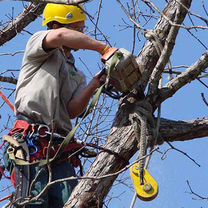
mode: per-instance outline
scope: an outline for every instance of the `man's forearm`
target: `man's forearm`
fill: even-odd
[[[98,53],[103,54],[104,50],[106,46],[107,45],[102,42],[98,41],[82,33],[77,31],[64,28],[58,28],[60,29],[52,30],[48,33],[44,41],[44,46],[47,48],[59,48],[63,46],[65,46],[69,48],[78,49],[85,49],[97,51]]]
[[[83,113],[87,106],[91,97],[92,97],[94,93],[97,88],[98,87],[90,83],[81,93],[80,95],[74,98],[69,102],[68,106],[68,110],[69,114],[72,119],[77,117]]]

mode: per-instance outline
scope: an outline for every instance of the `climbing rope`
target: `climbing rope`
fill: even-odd
[[[135,136],[138,140],[138,144],[140,151],[139,157],[140,163],[139,161],[140,172],[140,176],[141,184],[144,184],[144,178],[145,158],[146,153],[148,144],[150,144],[154,141],[152,141],[155,135],[154,130],[153,132],[150,128],[154,129],[154,118],[153,118],[151,105],[147,102],[148,101],[143,100],[139,102],[138,101],[137,105],[134,110],[134,113],[130,114],[129,118],[132,123],[134,130]],[[139,125],[140,127],[140,132],[139,129]]]
[[[144,35],[146,38],[147,39],[153,44],[157,52],[158,56],[160,56],[163,49],[163,46],[158,36],[154,30],[146,30],[144,33]],[[170,59],[168,61],[167,67],[168,65],[169,76],[169,80],[173,79],[172,65]]]
[[[147,161],[151,158],[149,157],[145,157],[147,153],[147,147],[150,146],[153,148],[156,142],[155,140],[156,140],[158,134],[156,132],[158,128],[155,125],[154,119],[152,114],[152,110],[151,106],[149,102],[145,100],[143,100],[139,102],[138,101],[137,105],[134,110],[134,113],[130,114],[129,118],[132,123],[134,130],[135,136],[138,140],[138,145],[140,150],[138,160],[139,158],[139,165],[137,165],[131,168],[131,172],[132,180],[133,180],[136,191],[132,201],[131,208],[133,208],[136,201],[137,196],[141,199],[147,201],[151,200],[157,196],[158,190],[158,186],[156,182],[147,171],[147,166],[148,162]],[[154,190],[150,193],[152,194],[147,193],[146,189],[149,189]],[[140,179],[140,183],[138,183],[138,178]],[[135,172],[137,169],[137,175]],[[140,194],[138,196],[138,190]],[[140,126],[140,130],[139,132],[139,128]]]
[[[133,116],[131,114],[130,121],[131,119],[133,125],[136,138],[140,139],[140,151],[139,155],[140,163],[139,168],[140,166],[140,183],[144,183],[144,169],[147,169],[152,155],[151,153],[147,158],[144,158],[145,154],[146,156],[147,146],[147,138],[146,132],[148,128],[147,126],[148,119],[145,118],[145,116],[141,116],[139,112],[141,108],[136,108],[137,112],[134,113]],[[158,56],[160,56],[163,49],[163,47],[156,33],[152,30],[147,30],[149,31],[145,31],[144,35],[154,46],[158,54]],[[153,138],[151,139],[152,143],[150,151],[154,148],[158,139],[159,133],[160,122],[161,112],[161,104],[158,108],[156,126],[155,126],[153,135],[154,139]],[[172,66],[170,60],[168,62],[169,75],[169,79],[172,79]],[[137,194],[135,191],[135,193],[132,200],[130,208],[134,208],[135,203],[137,198]],[[140,133],[140,137],[139,138],[138,128],[138,124],[140,121],[140,129],[141,129]],[[163,87],[162,86],[162,76],[159,83],[159,88]],[[146,122],[146,124],[143,123]]]
[[[144,184],[144,173],[145,159],[143,158],[146,154],[146,146],[147,148],[146,139],[146,122],[147,122],[145,117],[140,115],[138,112],[134,114],[133,113],[132,120],[131,118],[132,122],[134,128],[135,136],[138,140],[140,137],[140,141],[138,141],[138,143],[140,147],[140,156],[139,154],[140,164],[140,183],[143,184]],[[139,135],[139,128],[138,124],[140,123],[140,128],[141,130]],[[144,159],[141,159],[142,158]]]

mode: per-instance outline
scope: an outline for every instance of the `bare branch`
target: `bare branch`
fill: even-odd
[[[15,52],[11,53],[13,52],[9,53],[9,52],[6,53],[0,53],[0,56],[15,56],[15,55],[24,53],[24,51],[19,51]]]
[[[31,5],[23,11],[23,13],[18,16],[15,20],[10,23],[1,31],[0,32],[0,46],[4,44],[13,38],[19,33],[28,25],[33,21],[41,14],[42,14],[45,4],[41,4],[35,5],[37,4],[33,4]]]
[[[171,151],[169,150],[174,150],[178,152],[179,152],[184,155],[199,167],[200,167],[202,166],[198,163],[191,157],[185,152],[175,147],[169,142],[166,143],[171,147],[164,152],[162,157],[161,158],[161,159],[165,159],[165,158],[167,154],[167,152]]]
[[[192,195],[196,196],[198,199],[203,200],[208,200],[208,197],[204,197],[200,195],[193,191],[193,190],[188,180],[186,181],[188,186],[190,190]]]
[[[16,79],[12,77],[10,77],[0,76],[0,82],[5,82],[9,83],[14,84],[16,85],[17,83],[17,79]]]
[[[149,90],[150,96],[151,96],[156,93],[161,75],[172,53],[172,51],[175,45],[175,41],[178,33],[178,28],[174,26],[171,26],[171,28],[166,40],[164,47],[162,51],[159,59],[154,69],[150,79]],[[180,12],[176,11],[175,21],[173,22],[177,23],[180,17]]]
[[[200,59],[193,65],[187,69],[188,70],[182,73],[174,79],[170,81],[167,85],[167,87],[161,89],[159,93],[159,97],[157,97],[157,99],[155,103],[157,107],[160,103],[161,103],[168,98],[172,96],[180,89],[184,86],[197,78],[208,66],[208,52],[207,52],[203,55],[202,55]]]
[[[120,5],[122,9],[132,23],[139,29],[142,27],[133,19],[125,8],[123,4],[122,4],[120,0],[117,0],[117,1]]]
[[[150,1],[148,0],[141,0],[144,2],[155,10],[169,22],[169,24],[171,24],[173,26],[179,27],[189,30],[198,28],[199,29],[208,29],[208,27],[206,26],[191,26],[187,27],[185,26],[174,22],[170,19],[162,12],[160,10],[157,6]],[[179,1],[180,0],[176,1],[181,5],[182,5],[183,9],[187,10],[185,11],[188,12],[189,12],[189,10],[187,6],[185,6],[185,5],[181,0]],[[207,24],[207,19],[206,22]]]
[[[142,81],[142,88],[143,90],[146,86],[153,70],[157,62],[159,57],[157,52],[153,43],[149,42],[148,42],[141,52],[139,56],[137,58],[137,62],[141,71],[143,72]],[[154,32],[159,38],[162,45],[164,45],[166,39],[171,27],[171,24],[162,16],[155,29]],[[169,1],[169,5],[165,8],[163,12],[168,19],[174,20],[177,8],[175,6],[175,1]],[[181,14],[180,19],[178,23],[181,24],[183,21],[186,14],[186,9],[185,12],[183,7],[179,7],[180,13]],[[192,1],[188,0],[181,0],[181,1],[186,7],[190,7]],[[175,27],[178,28],[179,30],[179,27]]]
[[[205,93],[201,93],[202,98],[207,107],[208,107],[208,102],[205,97],[204,94]]]
[[[154,148],[150,153],[143,157],[140,157],[142,158],[136,160],[132,163],[126,166],[120,170],[114,173],[109,174],[98,177],[92,176],[86,176],[78,177],[72,176],[67,178],[63,178],[52,181],[53,180],[49,180],[48,184],[45,187],[38,195],[34,197],[24,201],[25,202],[18,204],[21,206],[23,206],[34,201],[37,201],[52,185],[66,181],[75,180],[82,180],[80,179],[86,180],[90,180],[94,181],[99,180],[106,178],[110,178],[116,176],[117,176],[121,173],[126,171],[127,170],[136,163],[137,163],[141,160],[147,157],[157,150],[159,148]],[[37,178],[37,175],[36,176]]]
[[[62,4],[73,5],[77,5],[83,3],[85,3],[91,0],[24,0],[24,1],[36,3],[51,3]],[[18,1],[23,1],[21,0],[15,0]]]
[[[181,1],[176,0],[180,5],[181,3],[181,7],[182,5],[188,12],[190,14],[193,16],[194,16],[200,19],[205,22],[208,27],[208,19],[205,18],[199,15],[192,12],[184,5],[180,2]]]

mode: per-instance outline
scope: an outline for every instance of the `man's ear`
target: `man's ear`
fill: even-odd
[[[56,23],[55,22],[52,26],[52,29],[56,29],[60,28],[60,25]]]

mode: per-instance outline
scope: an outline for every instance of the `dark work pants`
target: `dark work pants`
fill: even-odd
[[[49,188],[45,194],[37,201],[27,205],[26,208],[62,208],[67,201],[72,191],[77,184],[77,180],[68,180],[70,181],[66,181],[59,183],[55,184]],[[31,166],[30,171],[30,177],[31,181],[36,177],[37,177],[35,181],[31,190],[32,195],[35,196],[39,194],[47,184],[48,180],[48,172],[47,167]],[[52,178],[53,182],[54,180],[66,178],[71,176],[75,176],[75,171],[71,164],[68,162],[63,162],[61,163],[52,165]],[[41,169],[41,172],[38,171]]]

